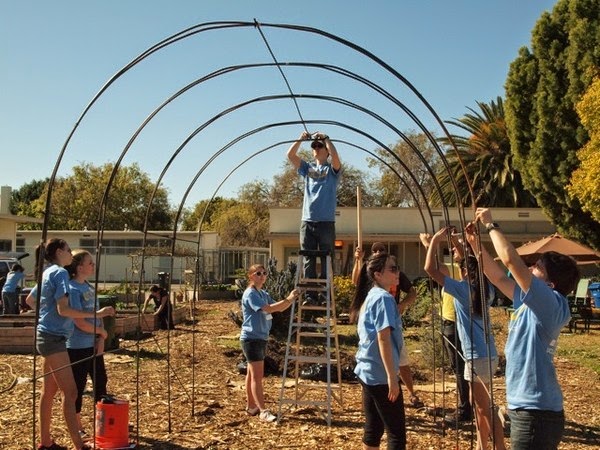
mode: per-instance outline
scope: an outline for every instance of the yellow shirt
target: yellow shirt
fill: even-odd
[[[455,323],[455,312],[454,299],[451,295],[446,293],[442,290],[442,319],[451,321]],[[456,280],[461,280],[460,271],[460,266],[456,263],[451,264],[445,264],[448,268],[449,273],[450,277]]]

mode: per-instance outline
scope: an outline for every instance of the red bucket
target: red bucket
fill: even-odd
[[[114,403],[108,403],[98,402],[96,406],[96,446],[105,449],[114,449],[125,448],[129,446],[129,402],[125,400],[114,400]]]

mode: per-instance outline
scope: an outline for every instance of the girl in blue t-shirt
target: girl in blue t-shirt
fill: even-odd
[[[246,412],[251,416],[259,415],[259,419],[266,422],[273,422],[277,418],[265,407],[263,390],[264,362],[267,342],[272,323],[272,313],[286,310],[298,296],[299,292],[295,289],[283,300],[275,302],[266,291],[262,289],[266,281],[267,273],[263,265],[253,264],[248,271],[249,284],[243,295],[241,303],[243,316],[242,328],[240,338],[242,350],[247,362],[246,386],[247,400]]]
[[[72,333],[74,318],[94,318],[94,313],[73,309],[69,303],[70,288],[68,272],[63,268],[72,262],[71,250],[67,242],[61,239],[53,238],[36,248],[36,261],[40,261],[40,253],[49,264],[43,273],[39,291],[39,304],[36,310],[39,317],[36,333],[36,347],[43,359],[43,385],[39,402],[39,418],[41,443],[37,450],[67,450],[67,447],[56,444],[51,437],[50,430],[53,401],[59,389],[62,393],[62,406],[64,418],[75,449],[91,449],[90,445],[84,444],[79,433],[75,406],[77,391],[65,343]],[[36,308],[38,293],[37,285],[29,295],[26,301],[31,308]],[[114,309],[106,306],[95,313],[97,317],[114,315]]]
[[[490,284],[484,281],[484,287],[480,282],[478,261],[473,255],[467,255],[461,263],[462,281],[454,280],[439,269],[436,254],[440,243],[447,238],[449,227],[441,229],[434,235],[428,248],[424,269],[434,280],[444,288],[445,292],[453,297],[456,311],[456,324],[462,348],[461,350],[466,359],[464,378],[470,383],[471,402],[474,406],[478,443],[477,448],[486,450],[493,428],[494,434],[493,442],[495,450],[504,450],[505,446],[502,425],[497,415],[491,413],[490,398],[487,387],[490,383],[498,361],[494,340],[490,327],[484,323],[484,315],[490,316],[488,309],[493,299],[493,289]],[[482,299],[481,286],[485,294]]]
[[[82,436],[86,435],[81,422],[82,396],[86,385],[88,374],[93,381],[94,395],[94,402],[98,402],[101,398],[107,394],[107,375],[103,356],[104,342],[107,337],[107,333],[103,326],[103,320],[97,317],[92,319],[74,318],[75,325],[73,333],[67,340],[67,349],[72,366],[73,375],[77,389],[77,397],[75,405],[79,429]],[[71,264],[65,267],[70,277],[70,304],[73,309],[94,313],[99,307],[94,287],[86,280],[95,274],[95,262],[92,256],[88,251],[82,249],[73,251]]]
[[[390,288],[397,285],[399,281],[399,270],[395,258],[384,252],[378,252],[369,258],[361,271],[356,290],[350,309],[351,321],[356,322],[359,339],[355,372],[362,387],[363,411],[365,415],[365,423],[362,442],[367,448],[378,448],[385,429],[388,439],[388,449],[406,449],[405,415],[402,395],[398,380],[398,372],[400,353],[403,346],[402,325],[395,299],[389,292]]]

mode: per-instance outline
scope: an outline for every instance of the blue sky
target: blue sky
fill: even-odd
[[[50,176],[66,139],[86,106],[114,74],[151,46],[165,38],[190,27],[207,22],[253,22],[307,26],[326,31],[367,49],[406,78],[425,98],[444,121],[463,116],[478,101],[489,101],[502,94],[507,71],[519,48],[530,43],[531,30],[543,11],[550,11],[556,1],[540,0],[476,0],[302,1],[163,1],[145,0],[63,1],[1,0],[0,39],[2,66],[0,73],[0,150],[2,157],[0,184],[17,188],[26,182]],[[57,173],[69,174],[73,166],[84,161],[99,165],[117,159],[134,133],[151,112],[182,87],[215,70],[234,65],[271,62],[271,56],[255,27],[237,27],[200,33],[156,52],[119,78],[92,107],[71,139]],[[210,197],[222,182],[219,195],[234,196],[241,184],[257,179],[270,179],[282,169],[288,144],[279,144],[253,158],[255,152],[298,136],[303,129],[300,124],[271,126],[239,141],[209,163],[216,151],[238,137],[263,126],[300,120],[292,99],[255,102],[211,122],[185,146],[162,178],[172,203],[177,205],[196,176],[185,205]],[[155,181],[174,152],[196,128],[232,106],[255,98],[289,93],[283,79],[275,67],[239,70],[200,84],[171,102],[144,128],[122,160],[126,165],[136,161]],[[306,62],[336,65],[351,70],[385,88],[408,107],[434,132],[437,126],[430,113],[408,88],[372,61],[342,45],[314,34],[263,26],[262,30],[279,62]],[[388,100],[346,77],[318,68],[282,67],[295,94],[332,96],[348,100],[374,111],[402,131],[416,129],[416,125]],[[394,144],[399,135],[371,117],[335,102],[305,98],[297,101],[304,120],[341,122],[374,135],[381,143]],[[322,123],[308,126],[310,131],[322,130],[332,137],[373,149],[377,144],[346,128]],[[337,146],[343,161],[364,169],[366,153],[344,145]],[[246,159],[251,159],[224,181],[225,176]]]

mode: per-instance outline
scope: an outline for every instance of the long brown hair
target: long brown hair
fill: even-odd
[[[37,246],[35,252],[36,261],[38,262],[35,269],[35,276],[37,280],[39,274],[39,270],[40,252],[43,251],[44,259],[53,264],[56,260],[56,254],[59,249],[64,249],[67,244],[65,240],[57,238],[51,238],[44,243]]]
[[[364,302],[369,291],[373,287],[373,283],[375,280],[375,272],[384,272],[388,259],[396,259],[391,255],[385,252],[379,252],[370,256],[361,269],[356,287],[355,293],[350,306],[350,319],[352,323],[357,323],[360,310]]]
[[[483,312],[487,307],[489,293],[490,287],[485,278],[482,280],[480,279],[479,264],[477,258],[472,255],[468,255],[461,264],[461,268],[466,269],[467,274],[466,278],[471,288],[471,295],[472,309],[474,314],[479,317],[483,316]],[[482,298],[482,293],[481,286],[483,282],[485,298]]]

